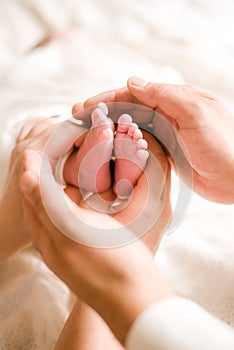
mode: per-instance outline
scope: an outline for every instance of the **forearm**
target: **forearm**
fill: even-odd
[[[103,350],[103,349],[120,350],[124,348],[121,345],[115,338],[108,327],[98,314],[86,304],[82,301],[78,300],[74,306],[68,319],[61,333],[57,343],[54,350],[62,350],[66,349],[73,350]]]
[[[28,233],[25,231],[27,230],[23,231],[19,225],[14,225],[14,222],[11,222],[11,225],[9,225],[9,218],[7,218],[6,219],[0,208],[0,261],[6,259],[30,243],[30,239]]]
[[[141,312],[150,305],[174,296],[174,294],[170,288],[164,280],[159,272],[152,264],[146,271],[138,271],[138,274],[131,275],[131,278],[127,278],[117,285],[118,284],[110,283],[110,289],[106,291],[103,291],[103,297],[99,297],[100,303],[96,308],[97,311],[107,323],[116,337],[123,344],[125,344],[126,337],[129,330],[134,321]]]

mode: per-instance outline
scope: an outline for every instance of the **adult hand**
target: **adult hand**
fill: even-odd
[[[172,293],[155,266],[153,256],[143,243],[138,241],[120,248],[110,249],[97,249],[81,245],[69,239],[58,230],[50,220],[43,205],[39,183],[42,159],[38,153],[29,150],[25,155],[25,172],[22,177],[20,183],[26,218],[32,234],[32,238],[35,245],[41,253],[46,263],[74,292],[99,313],[110,327],[119,340],[123,343],[129,328],[137,315],[149,305],[162,299],[172,296]],[[76,206],[76,213],[85,220],[92,218],[92,222],[104,222],[105,229],[119,227],[119,223],[109,215],[98,213]],[[50,167],[46,167],[43,176],[53,179]],[[141,180],[134,191],[141,190]],[[123,224],[122,230],[131,235]],[[79,226],[76,231],[79,235]],[[132,207],[137,203],[133,202]]]
[[[101,101],[108,103],[115,102],[122,102],[133,103],[146,106],[158,112],[162,115],[174,126],[187,149],[191,160],[194,178],[193,188],[199,194],[208,199],[223,203],[234,203],[234,188],[233,184],[234,176],[234,118],[221,102],[209,94],[197,90],[189,86],[180,86],[167,84],[149,83],[137,78],[130,78],[125,88],[109,91],[89,99],[84,103],[83,108],[94,106]],[[157,129],[157,115],[152,115],[143,116],[137,116],[137,122],[141,123],[148,122],[153,118],[152,123]],[[76,114],[81,107],[80,105],[73,106],[73,114]],[[173,159],[169,158],[174,167]]]
[[[50,136],[53,131],[61,121],[59,117],[53,117],[49,118],[37,118],[27,123],[22,129],[17,139],[15,147],[11,155],[7,177],[3,193],[0,204],[0,261],[8,257],[31,242],[31,237],[28,228],[23,219],[23,211],[18,188],[19,179],[24,171],[24,165],[23,167],[25,156],[24,151],[28,149],[33,149],[42,152]]]

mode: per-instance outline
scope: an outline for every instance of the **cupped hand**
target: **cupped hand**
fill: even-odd
[[[148,83],[137,78],[130,78],[126,87],[106,92],[89,99],[84,103],[83,108],[87,108],[95,105],[101,101],[108,103],[115,102],[124,102],[137,104],[145,106],[157,111],[170,122],[179,137],[183,142],[189,155],[188,159],[193,171],[193,188],[197,193],[210,200],[225,203],[234,203],[234,188],[233,184],[234,174],[234,117],[225,107],[220,101],[211,95],[197,90],[189,86],[182,86],[166,84]],[[157,130],[157,114],[148,115],[136,116],[136,121],[140,123],[152,121],[153,125]],[[77,113],[82,107],[77,105],[73,106],[73,114]],[[169,155],[170,163],[175,167],[173,160]]]
[[[50,179],[51,183],[47,186],[53,186],[53,178],[50,167],[45,168],[45,173],[41,174],[41,165],[42,159],[40,155],[33,151],[27,151],[25,158],[25,173],[21,176],[20,184],[25,216],[32,235],[33,242],[42,255],[48,266],[80,297],[100,314],[109,325],[119,340],[123,342],[130,326],[139,313],[149,305],[162,299],[172,296],[172,293],[155,267],[152,253],[143,243],[138,240],[119,248],[105,249],[99,249],[85,246],[73,241],[64,235],[51,221],[45,209],[42,198],[40,184],[40,174]],[[111,216],[76,206],[76,214],[85,221],[89,221],[104,225],[106,230],[110,229],[109,235],[113,228],[119,227],[119,222]],[[145,185],[143,178],[133,191],[140,191],[137,196],[143,199],[139,195]],[[127,235],[133,235],[126,226],[122,225],[122,231]],[[65,222],[67,218],[57,209],[57,213]],[[168,222],[171,217],[163,210]],[[54,200],[58,198],[55,185]],[[78,236],[81,228],[77,225],[76,229]],[[158,240],[157,230],[154,234]],[[134,207],[134,201],[131,206]]]
[[[0,229],[1,233],[0,238],[0,261],[8,257],[31,242],[31,238],[28,227],[23,218],[23,211],[19,193],[18,182],[24,171],[25,153],[26,150],[33,149],[42,152],[50,136],[61,121],[59,117],[53,117],[49,118],[37,118],[27,123],[22,129],[17,139],[15,147],[12,152],[8,172],[4,189],[0,204]]]

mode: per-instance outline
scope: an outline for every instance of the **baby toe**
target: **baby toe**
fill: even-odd
[[[103,111],[101,109],[97,108],[92,112],[91,116],[92,124],[92,126],[99,126],[105,124],[107,122],[107,118]]]
[[[141,149],[137,151],[137,154],[138,158],[144,161],[145,161],[147,160],[149,156],[149,152],[148,151],[144,149]]]
[[[132,123],[132,117],[128,114],[123,114],[119,117],[118,122],[118,126],[117,130],[120,132],[124,132],[124,133],[128,131],[131,123]]]
[[[133,140],[136,141],[137,141],[143,138],[143,135],[140,129],[139,128],[135,130],[133,134]]]
[[[137,145],[139,149],[147,149],[148,148],[148,144],[146,140],[144,139],[140,139],[137,141]]]
[[[131,124],[128,130],[128,135],[131,137],[133,137],[134,133],[138,128],[138,125],[135,123],[131,123]]]
[[[99,102],[101,103],[98,103],[98,108],[102,110],[102,111],[107,117],[108,113],[108,109],[107,105],[103,102]]]

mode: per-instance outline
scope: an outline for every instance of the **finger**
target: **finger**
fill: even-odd
[[[170,220],[171,215],[170,210],[170,167],[163,151],[161,147],[154,137],[148,133],[144,131],[144,137],[147,141],[149,146],[150,156],[148,160],[147,166],[144,172],[144,176],[141,176],[134,190],[134,197],[133,199],[137,206],[141,206],[140,198],[144,198],[147,194],[147,202],[143,214],[146,217],[141,220],[147,220],[147,218],[152,218],[153,222],[152,226],[145,236],[143,236],[143,240],[153,252],[155,251],[159,244],[161,237],[165,230]],[[146,191],[147,185],[148,187],[148,191]]]
[[[170,168],[168,167],[167,171],[164,176],[160,175],[161,171],[160,170],[155,173],[155,169],[152,168],[147,171],[147,178],[151,183],[150,191],[148,199],[150,205],[148,207],[146,213],[146,217],[154,217],[154,222],[152,226],[148,232],[142,237],[142,241],[155,253],[159,245],[161,239],[163,235],[171,220],[171,214],[170,191]],[[155,178],[159,179],[160,183],[158,184],[154,182]],[[139,182],[139,186],[141,185]]]
[[[41,157],[39,153],[33,150],[25,150],[22,157],[22,167],[24,171],[30,170],[35,172],[35,175],[36,173],[38,177],[40,173],[41,163]]]
[[[102,102],[108,103],[108,107],[109,115],[113,121],[117,120],[123,109],[126,109],[126,103],[121,110],[121,105],[118,111],[116,116],[116,106],[114,106],[113,102],[123,102],[127,103],[132,102],[132,98],[129,93],[127,87],[115,90],[107,91],[95,96],[90,98],[84,102],[82,110],[80,103],[73,106],[72,113],[74,118],[84,121],[89,128],[91,125],[91,120],[90,116],[94,108],[96,108],[99,103]],[[111,112],[111,117],[110,115]]]
[[[40,234],[41,223],[40,222],[39,216],[36,215],[36,212],[33,206],[30,202],[26,196],[22,195],[21,200],[23,211],[25,222],[26,222],[28,227],[30,227],[29,233],[30,231],[32,241],[36,249],[37,248],[40,252],[40,248],[38,244],[40,241],[38,238],[38,237]]]
[[[108,116],[115,122],[117,121],[119,117],[123,112],[131,114],[135,123],[148,123],[152,118],[152,112],[142,108],[140,105],[144,105],[135,97],[131,95],[127,87],[123,88],[117,89],[104,92],[96,96],[92,97],[85,101],[84,106],[86,113],[81,113],[79,107],[79,103],[76,110],[76,104],[73,108],[73,115],[75,118],[87,121],[90,121],[90,114],[93,108],[97,106],[101,102],[107,103],[109,112]]]
[[[51,122],[47,122],[45,127],[44,125],[41,132],[38,128],[37,132],[39,132],[35,135],[30,137],[27,137],[19,142],[17,144],[13,152],[14,159],[17,155],[23,155],[26,150],[35,150],[37,153],[42,154],[46,147],[48,142],[53,135],[56,131],[56,129],[60,126],[51,124]]]
[[[24,213],[24,217],[30,229],[31,238],[33,243],[35,247],[40,253],[44,259],[48,262],[48,258],[52,256],[53,252],[53,248],[55,248],[55,242],[57,230],[51,223],[49,218],[46,212],[41,199],[40,190],[35,172],[28,171],[23,174],[20,183],[21,201]],[[26,185],[31,188],[26,191],[22,191],[22,186]]]
[[[165,113],[169,116],[176,119],[184,115],[184,112],[188,113],[188,108],[192,107],[199,97],[199,92],[189,86],[177,85],[154,83],[145,81],[135,77],[133,77],[128,80],[128,87],[131,94],[137,98],[137,99],[151,108],[157,109]]]
[[[58,159],[66,154],[73,148],[73,146],[79,147],[85,138],[85,134],[87,130],[79,125],[77,125],[70,120],[62,121],[61,117],[51,117],[41,122],[37,125],[28,133],[27,138],[31,138],[29,147],[37,151],[41,151],[45,150],[50,160],[52,165],[56,163]]]
[[[95,106],[100,102],[110,103],[115,102],[122,102],[131,103],[132,101],[132,97],[127,88],[128,87],[123,87],[123,88],[107,91],[90,98],[85,101],[84,106],[86,108]]]
[[[59,116],[55,116],[57,117],[44,118],[46,119],[37,122],[31,130],[30,129],[28,133],[25,137],[25,139],[28,139],[38,137],[42,134],[49,129],[53,130],[54,128],[55,130],[56,126],[62,122],[62,118]]]
[[[52,116],[48,118],[37,118],[32,120],[24,125],[19,134],[17,141],[18,142],[23,140],[32,138],[38,135],[48,128],[48,126],[56,124],[61,123],[62,119],[61,116],[57,115],[56,116]]]
[[[122,88],[116,89],[104,92],[96,96],[92,97],[85,101],[84,106],[88,108],[96,106],[99,102],[104,102],[108,104],[109,115],[115,123],[119,117],[123,113],[129,113],[133,117],[135,122],[138,122],[138,115],[143,113],[140,108],[136,108],[135,104],[139,104],[139,101],[133,96],[129,92],[127,86]],[[149,115],[146,119],[150,119]]]
[[[68,120],[64,122],[57,128],[55,130],[48,143],[46,147],[46,153],[51,160],[57,160],[58,158],[63,156],[73,148],[74,144],[78,147],[83,141],[84,135],[87,131],[87,129]]]
[[[40,186],[40,175],[41,169],[39,166],[38,160],[41,159],[40,156],[33,151],[29,151],[26,156],[28,161],[32,162],[32,158],[34,157],[34,161],[37,165],[30,163],[30,169],[26,170],[21,177],[19,183],[19,188],[22,195],[25,201],[29,203],[33,209],[31,209],[31,212],[34,212],[37,217],[37,221],[42,228],[43,225],[43,230],[48,230],[48,231],[52,230],[52,226],[54,228],[47,214],[43,201],[42,196],[42,192]],[[44,172],[41,177],[47,176]],[[54,194],[56,199],[56,191]],[[33,213],[32,216],[33,218]]]
[[[39,186],[39,180],[34,176],[28,177],[20,184],[23,191],[28,192],[29,199],[35,207],[38,215],[42,216],[42,223],[48,226],[53,224],[68,237],[77,242],[82,242],[89,245],[99,245],[109,246],[114,242],[123,239],[128,241],[132,240],[134,235],[127,229],[122,228],[118,223],[105,216],[105,219],[103,223],[104,216],[99,213],[91,213],[99,220],[100,224],[98,227],[89,225],[90,221],[90,213],[75,205],[75,204],[64,192],[61,186],[55,181],[49,161],[47,157],[43,156],[40,172],[40,189]],[[106,234],[106,228],[115,229],[115,232],[110,236]],[[120,235],[120,231],[123,236],[122,239]],[[48,216],[50,220],[48,223]]]
[[[25,171],[24,172],[21,177],[19,183],[20,192],[24,193],[23,194],[32,205],[37,205],[38,207],[38,203],[41,201],[39,192],[38,187],[39,189],[39,175],[36,169],[30,169]]]
[[[35,126],[38,123],[45,120],[46,119],[42,117],[38,117],[25,123],[25,124],[21,129],[17,138],[16,142],[18,142],[26,138],[28,134]]]
[[[74,104],[72,108],[72,115],[73,115],[80,112],[84,110],[84,106],[83,102],[79,102],[75,104]]]
[[[52,225],[46,210],[51,214],[50,216],[55,218],[55,220],[57,216],[58,221],[63,223],[63,219],[60,214],[65,209],[69,213],[69,208],[64,200],[64,194],[62,189],[56,182],[53,176],[49,161],[45,156],[43,158],[36,152],[31,150],[24,153],[24,161],[23,167],[25,171],[21,177],[19,184],[20,191],[27,200],[35,209],[39,218],[41,218],[42,224],[43,222],[43,227]],[[66,219],[64,224],[66,228],[67,227]],[[56,206],[55,203],[55,197],[56,199]]]

